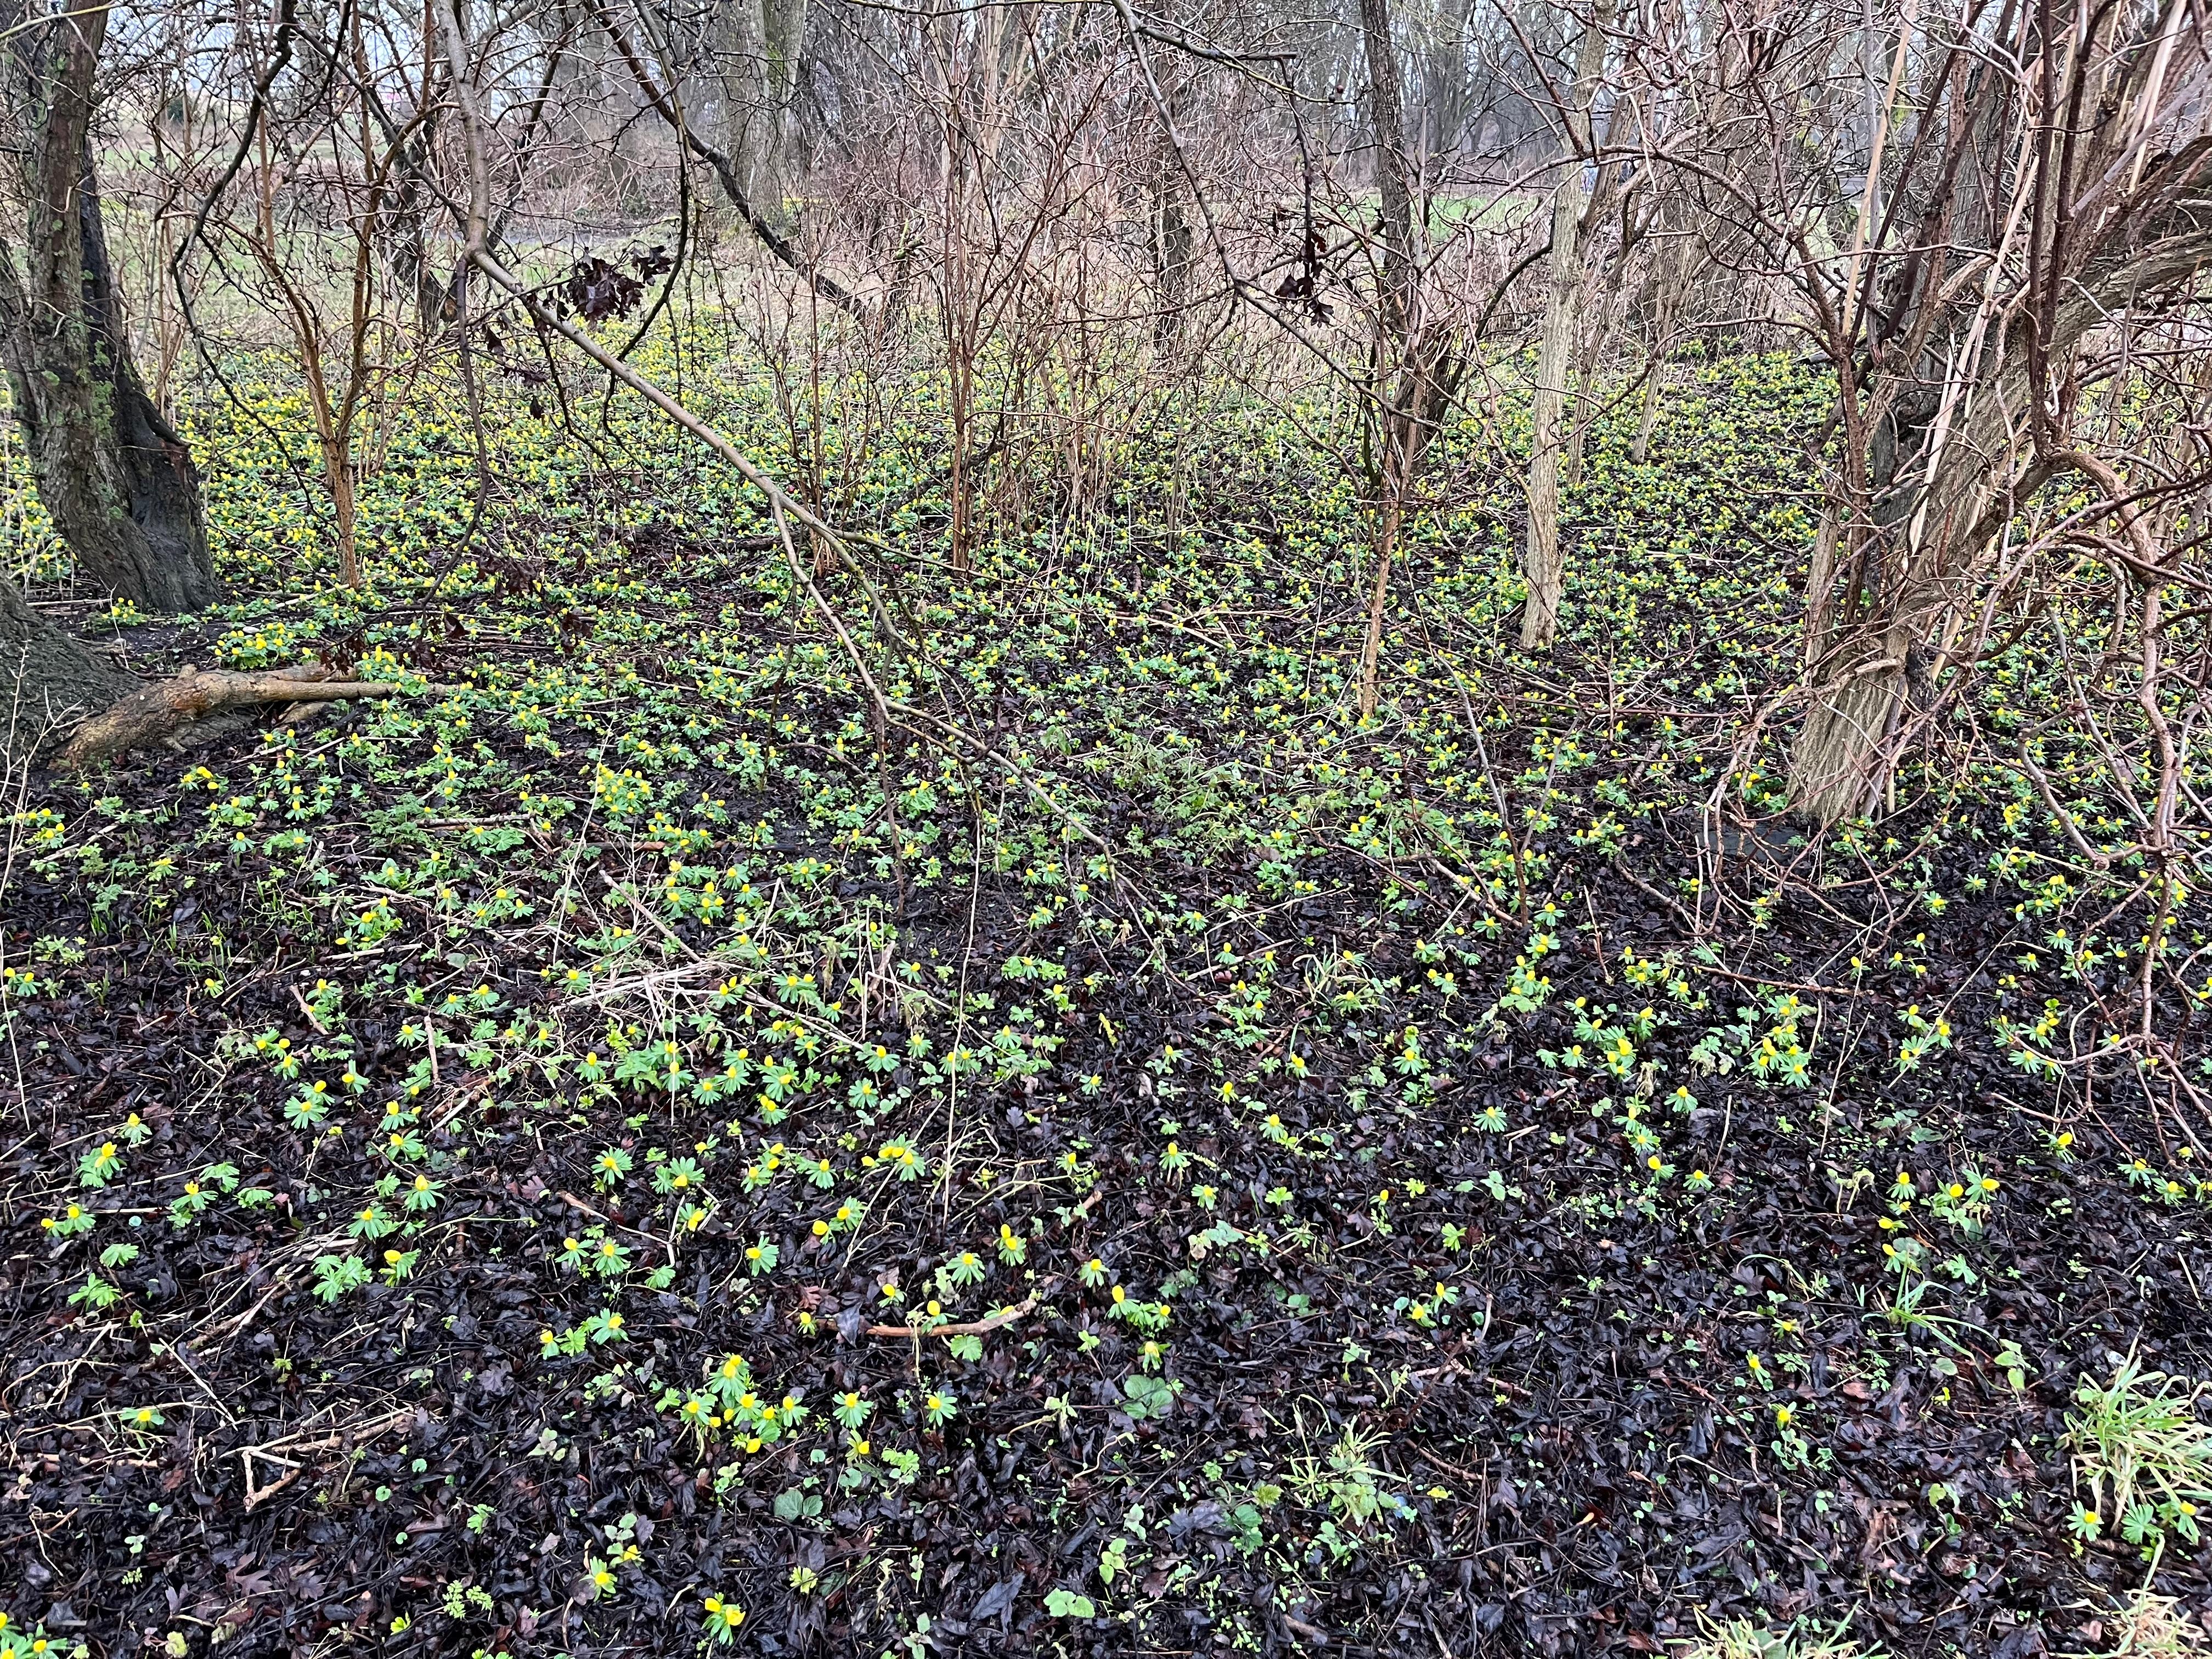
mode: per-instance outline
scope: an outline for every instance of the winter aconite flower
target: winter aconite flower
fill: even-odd
[[[744,1609],[736,1603],[714,1596],[708,1596],[702,1604],[706,1618],[705,1632],[709,1638],[718,1643],[726,1643],[732,1639],[745,1618]]]

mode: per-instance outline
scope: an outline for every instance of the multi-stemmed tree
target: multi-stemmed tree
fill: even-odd
[[[2103,597],[2138,637],[2139,706],[2152,747],[2156,842],[2170,830],[2177,757],[2159,737],[2160,594],[2184,578],[2176,554],[2156,538],[2159,512],[2204,477],[2201,457],[2175,472],[2147,459],[2162,420],[2182,416],[2171,383],[2135,418],[2112,417],[2168,378],[2155,337],[2201,300],[2212,243],[2205,40],[2181,8],[2111,5],[2078,13],[1983,0],[1945,24],[1899,23],[1857,215],[1839,258],[1797,234],[1793,264],[1808,324],[1837,371],[1838,457],[1807,597],[1804,724],[1795,744],[1791,802],[1822,823],[1878,807],[1902,757],[1954,702],[1990,639],[1998,602],[2036,604],[2039,556],[2087,555],[2113,574]],[[2047,484],[2075,493],[2051,535],[2006,536]]]

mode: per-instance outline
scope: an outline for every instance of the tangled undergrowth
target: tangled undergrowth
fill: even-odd
[[[1787,676],[1820,387],[1763,358],[1700,368],[1671,404],[1648,465],[1604,428],[1577,491],[1571,640],[1542,663],[1513,655],[1510,491],[1464,450],[1395,599],[1382,718],[1346,714],[1361,532],[1354,498],[1279,415],[1219,414],[1172,523],[1156,476],[1078,528],[1012,526],[972,580],[941,572],[926,422],[866,456],[860,490],[913,653],[881,643],[860,589],[823,575],[889,699],[931,720],[884,721],[761,513],[710,461],[614,411],[588,444],[505,404],[481,460],[467,422],[427,412],[398,428],[363,501],[371,591],[331,586],[289,471],[310,450],[281,389],[198,427],[234,607],[183,627],[92,617],[136,666],[361,658],[411,696],[321,709],[78,781],[27,778],[7,855],[6,1480],[5,1651],[204,1651],[942,1653],[1792,1651],[2026,1655],[2102,1650],[2154,1613],[2179,1652],[2203,1633],[2206,1437],[2189,1377],[2212,1375],[2200,1102],[2204,934],[2180,884],[2130,862],[2111,801],[2075,804],[2117,858],[2089,863],[1981,732],[2022,732],[2061,787],[2078,773],[2027,639],[1886,820],[1787,845],[1708,816],[1778,807],[1780,738],[1750,718]],[[766,433],[769,409],[733,383],[719,413]],[[2127,1047],[2150,982],[2160,1048]]]

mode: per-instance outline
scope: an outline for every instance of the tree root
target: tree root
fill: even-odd
[[[74,770],[143,745],[165,741],[191,723],[226,711],[268,703],[301,704],[394,696],[402,689],[394,684],[356,679],[320,665],[311,665],[261,672],[189,669],[167,680],[143,689],[80,723],[51,763],[55,770]]]

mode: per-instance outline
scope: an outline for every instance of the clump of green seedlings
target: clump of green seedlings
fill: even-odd
[[[489,509],[544,556],[522,593],[422,527],[471,521],[480,472],[467,447],[401,428],[391,481],[367,484],[372,592],[300,592],[299,542],[265,506],[283,465],[255,422],[227,427],[210,506],[228,571],[258,592],[218,618],[220,661],[274,665],[359,629],[369,664],[412,695],[270,732],[160,773],[135,806],[98,783],[15,817],[25,867],[87,893],[87,919],[0,968],[0,1020],[100,988],[106,941],[156,939],[222,1034],[218,1143],[174,1156],[136,1114],[47,1155],[40,1201],[69,1317],[87,1331],[161,1323],[149,1245],[288,1224],[300,1234],[272,1311],[375,1331],[430,1313],[491,1254],[532,1297],[514,1369],[549,1418],[532,1459],[573,1460],[586,1411],[669,1443],[697,1498],[823,1536],[848,1502],[924,1503],[963,1442],[1103,1445],[1089,1499],[1053,1498],[1052,1525],[1101,1540],[1038,1601],[1053,1620],[1142,1619],[1177,1598],[1232,1597],[1164,1532],[1159,1491],[1218,1505],[1230,1559],[1297,1596],[1414,1547],[1415,1520],[1475,1499],[1413,1468],[1377,1413],[1264,1401],[1289,1449],[1187,1449],[1208,1308],[1328,1332],[1318,1371],[1391,1407],[1492,1338],[1498,1235],[1540,1224],[1575,1248],[1731,1227],[1787,1184],[1759,1161],[1778,1145],[1833,1165],[1838,1227],[1876,1223],[1846,1261],[1687,1323],[1643,1290],[1654,1260],[1591,1267],[1562,1301],[1694,1386],[1782,1486],[1818,1492],[1833,1466],[1832,1407],[1801,1397],[1820,1324],[1828,1364],[1879,1393],[1905,1353],[1948,1385],[1972,1372],[2015,1180],[2087,1178],[2061,1127],[2026,1174],[1947,1146],[1949,1067],[1986,1039],[2043,1109],[2096,1042],[2100,988],[2136,970],[2106,882],[2059,860],[2041,800],[1981,760],[1947,777],[1937,823],[1844,827],[1828,858],[1910,920],[1820,965],[1783,957],[1790,907],[1768,891],[1731,911],[1763,955],[1663,921],[1660,943],[1621,926],[1619,873],[1720,784],[1729,712],[1763,688],[1794,617],[1783,568],[1810,530],[1789,482],[1816,392],[1784,361],[1757,359],[1685,400],[1681,420],[1744,401],[1711,465],[1680,476],[1595,448],[1575,511],[1618,539],[1580,574],[1569,632],[1638,690],[1636,714],[1547,704],[1440,623],[1492,628],[1517,600],[1492,501],[1440,508],[1423,533],[1468,550],[1393,592],[1391,706],[1367,724],[1347,708],[1345,641],[1323,624],[1359,532],[1357,502],[1242,456],[1251,424],[1224,424],[1219,547],[1076,544],[1062,568],[1012,529],[971,585],[914,584],[930,650],[872,659],[893,699],[1006,710],[1004,776],[916,731],[879,732],[858,676],[781,565],[719,550],[761,530],[758,506],[713,470],[672,465],[695,553],[662,571],[623,539],[665,510],[593,487],[567,436],[516,411],[489,439],[534,499]],[[2132,1370],[2079,1400],[2075,1447],[2089,1534],[2193,1540],[2206,1463],[2192,1387]],[[1971,1022],[1928,985],[1948,907],[1994,890],[2014,914],[1998,996]],[[592,1520],[569,1611],[594,1639],[627,1609],[650,1528]],[[1710,1626],[1686,1659],[1840,1659],[1863,1654],[1843,1628]],[[822,1597],[896,1573],[888,1554],[754,1582],[743,1598]],[[1462,1422],[1543,1494],[1501,1374]],[[417,1612],[488,1632],[512,1617],[472,1576],[447,1575]],[[2212,1194],[2179,1158],[2112,1172],[2161,1214]],[[902,501],[933,462],[922,439],[868,454],[866,497]],[[200,1410],[190,1389],[110,1414],[138,1452]],[[317,953],[249,1018],[263,933]],[[682,1618],[717,1645],[748,1617],[727,1586],[700,1584]],[[1702,920],[1723,900],[1695,876],[1654,877],[1649,902]],[[1765,747],[1733,783],[1746,808],[1780,806],[1779,755]],[[1832,1101],[1860,1073],[1879,1078],[1896,1115],[1859,1124]],[[185,893],[240,902],[198,935],[173,923]],[[343,1405],[354,1376],[299,1372],[303,1407]],[[1152,1219],[1167,1259],[1085,1228]],[[2009,659],[1989,693],[2018,705],[2047,694]],[[1770,568],[1708,548],[1741,536],[1778,550]],[[2071,738],[2036,738],[2046,772],[2068,777]],[[857,1346],[826,1310],[858,1285]],[[617,404],[607,442],[653,441]],[[1054,1115],[1059,1134],[1041,1148],[1006,1139]],[[1993,1363],[2021,1390],[2026,1357],[2004,1344]],[[409,659],[441,649],[440,690]]]
[[[2130,1591],[2098,1620],[2105,1643],[2094,1653],[2069,1650],[2062,1659],[2203,1659],[2212,1653],[2212,1632],[2176,1598],[2156,1594],[2145,1586]]]

